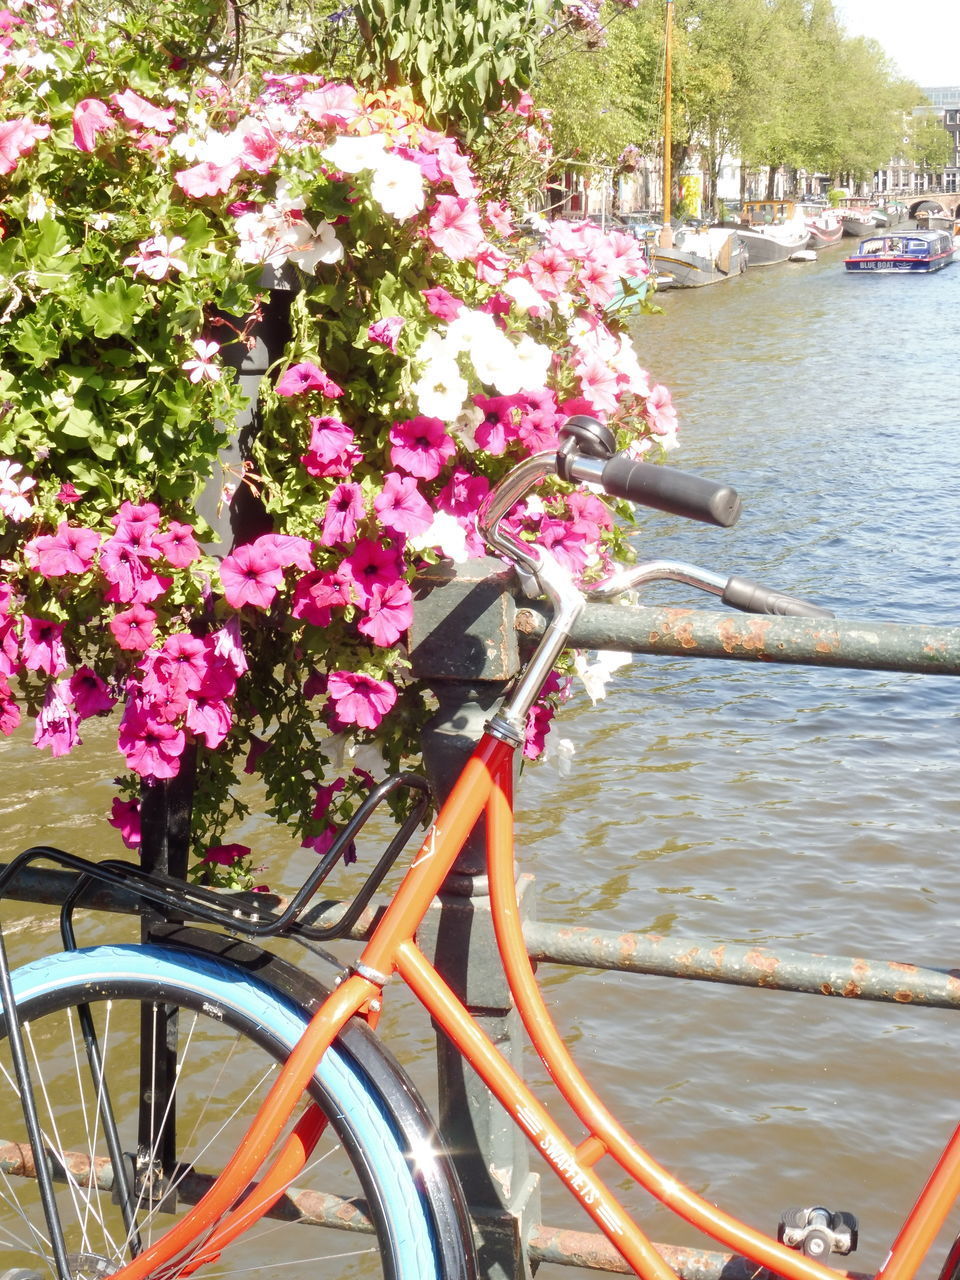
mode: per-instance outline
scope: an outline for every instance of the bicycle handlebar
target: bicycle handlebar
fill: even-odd
[[[607,460],[575,455],[568,458],[564,470],[569,478],[599,484],[607,494],[674,515],[724,527],[731,527],[740,518],[742,503],[734,488],[677,469],[633,459],[623,454],[617,454]]]

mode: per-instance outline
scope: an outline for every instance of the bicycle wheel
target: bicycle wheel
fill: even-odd
[[[102,946],[37,961],[14,972],[14,989],[66,1241],[72,1280],[100,1280],[124,1264],[136,1248],[151,1243],[200,1196],[238,1144],[253,1113],[307,1021],[305,1010],[235,966],[193,952],[154,946]],[[329,1121],[308,1165],[274,1209],[201,1270],[200,1275],[277,1274],[289,1280],[440,1280],[436,1232],[422,1182],[403,1148],[389,1103],[352,1056],[335,1044],[325,1056],[308,1091]],[[1,1132],[11,1136],[0,1144],[0,1274],[56,1275],[16,1094],[3,1023]],[[152,1185],[141,1176],[125,1218],[105,1137],[103,1094],[109,1098],[126,1164],[166,1175]],[[88,1007],[94,1023],[105,1090],[98,1093],[79,1026],[81,1008]],[[169,1278],[190,1273],[188,1262],[157,1273]],[[172,1087],[164,1091],[161,1076],[170,1067]],[[141,1046],[148,1062],[160,1065],[141,1072]],[[316,1222],[338,1225],[346,1230],[323,1230]]]

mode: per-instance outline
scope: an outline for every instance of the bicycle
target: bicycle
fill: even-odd
[[[604,1107],[570,1057],[547,1011],[524,947],[516,895],[512,832],[513,763],[530,709],[584,606],[585,595],[551,554],[502,528],[505,515],[549,474],[674,514],[728,527],[739,517],[739,497],[728,487],[616,454],[611,432],[589,418],[567,422],[560,449],[518,463],[485,500],[477,521],[489,548],[515,565],[526,594],[547,596],[553,618],[438,813],[356,962],[328,986],[255,945],[261,938],[291,937],[310,947],[345,933],[371,900],[424,814],[427,786],[415,775],[401,774],[376,787],[286,909],[274,915],[118,862],[90,863],[50,847],[27,849],[0,876],[0,891],[29,863],[44,860],[80,873],[61,914],[64,951],[10,972],[0,937],[0,988],[13,1067],[3,1069],[21,1104],[29,1141],[0,1149],[0,1171],[9,1190],[14,1170],[36,1180],[36,1195],[12,1191],[21,1229],[4,1219],[0,1280],[99,1280],[215,1274],[227,1248],[250,1257],[249,1227],[281,1223],[264,1248],[294,1248],[288,1217],[356,1227],[361,1201],[376,1238],[375,1250],[336,1250],[327,1273],[311,1258],[292,1274],[370,1274],[370,1264],[398,1280],[471,1280],[479,1274],[463,1194],[424,1103],[375,1034],[387,982],[398,977],[448,1036],[635,1273],[649,1280],[675,1280],[675,1274],[594,1170],[604,1156],[694,1226],[749,1260],[790,1280],[837,1280],[825,1258],[856,1246],[854,1218],[818,1208],[785,1218],[776,1239],[739,1221],[684,1187],[635,1142]],[[499,953],[527,1035],[589,1137],[574,1144],[492,1044],[415,944],[415,931],[480,817],[485,816],[490,892]],[[336,925],[314,926],[304,910],[364,823],[388,794],[402,786],[419,794],[410,815]],[[591,598],[611,599],[658,579],[679,579],[746,611],[832,616],[808,602],[679,562],[653,561],[620,571],[590,590]],[[877,1276],[897,1280],[913,1277],[960,1191],[960,1135],[957,1130]],[[148,944],[76,948],[73,910],[93,881],[134,892],[146,910],[168,916]],[[241,1069],[253,1086],[241,1096],[220,1097],[234,1038],[242,1044]],[[77,1073],[78,1101],[66,1102],[60,1038]],[[294,1191],[294,1181],[320,1167],[324,1193]],[[959,1248],[954,1245],[942,1275],[956,1280]],[[55,1067],[51,1081],[39,1069],[44,1049]],[[110,1055],[116,1038],[120,1056],[115,1080]],[[142,1048],[137,1062],[126,1047],[138,1037]],[[222,1101],[226,1124],[213,1123]]]

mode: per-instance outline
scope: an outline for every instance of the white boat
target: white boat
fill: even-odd
[[[672,235],[673,244],[656,246],[652,253],[658,289],[699,287],[736,277],[747,268],[747,252],[738,232],[727,228],[715,227],[694,231],[680,227]]]
[[[786,200],[757,200],[744,202],[741,213],[741,222],[735,229],[747,248],[749,267],[769,265],[787,261],[792,255],[806,247],[810,239],[810,231],[800,209],[794,202]]]

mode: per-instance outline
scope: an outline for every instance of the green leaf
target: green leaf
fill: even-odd
[[[103,290],[96,290],[82,300],[80,309],[83,322],[91,327],[95,335],[100,338],[122,335],[126,336],[132,333],[136,321],[146,310],[146,289],[141,284],[129,284],[121,279],[113,279]]]

